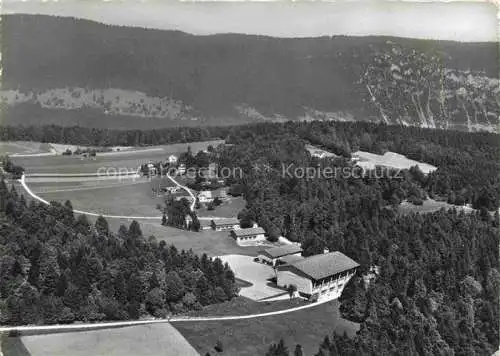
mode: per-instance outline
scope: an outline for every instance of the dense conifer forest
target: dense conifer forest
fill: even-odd
[[[346,318],[362,323],[356,338],[349,338],[343,335],[328,335],[320,346],[317,356],[402,355],[492,355],[499,347],[498,321],[499,317],[498,302],[500,287],[500,275],[498,269],[498,217],[494,222],[477,214],[459,214],[455,211],[441,211],[433,214],[398,216],[391,214],[384,214],[351,228],[347,236],[338,235],[331,238],[333,247],[345,252],[361,261],[364,269],[373,264],[380,268],[380,272],[369,285],[358,275],[347,286],[341,298],[341,311]],[[269,349],[268,356],[289,355],[279,344]]]
[[[84,215],[74,216],[70,201],[65,204],[53,203],[48,206],[33,201],[29,203],[13,189],[9,189],[2,179],[0,188],[0,325],[71,323],[75,321],[128,320],[148,316],[165,317],[171,314],[197,309],[203,306],[228,300],[234,297],[237,291],[233,272],[218,259],[213,260],[204,255],[200,257],[189,251],[179,251],[174,247],[143,236],[139,224],[133,221],[128,228],[122,225],[117,233],[110,232],[105,218],[99,217],[92,226]]]
[[[17,140],[23,140],[56,143],[65,143],[77,145],[108,146],[142,146],[186,142],[201,141],[216,138],[222,138],[226,136],[230,128],[220,127],[183,127],[155,130],[115,130],[92,128],[93,129],[76,126],[70,127],[66,127],[54,125],[35,125],[31,126],[0,126],[0,141]]]
[[[392,354],[431,355],[490,355],[498,349],[498,332],[500,277],[498,261],[499,232],[498,197],[498,141],[496,135],[482,134],[474,135],[450,132],[359,124],[291,124],[248,126],[230,134],[226,142],[234,144],[219,152],[220,166],[241,166],[246,174],[235,183],[243,185],[247,208],[240,216],[260,222],[271,237],[282,235],[301,243],[306,255],[321,253],[326,249],[341,251],[362,264],[359,272],[343,293],[341,310],[345,317],[361,323],[361,330],[354,339],[336,335],[329,336],[321,346],[318,355],[388,355]],[[438,166],[437,171],[426,176],[416,167],[402,171],[398,177],[384,176],[322,178],[317,176],[311,179],[283,174],[282,167],[290,164],[296,167],[352,167],[347,157],[358,148],[379,153],[389,150]],[[396,207],[404,199],[424,198],[446,196],[448,201],[456,204],[471,203],[476,210],[470,213],[443,210],[427,214],[412,213],[403,216]],[[311,142],[337,153],[337,158],[313,158],[303,148],[305,142]],[[284,355],[282,346],[278,343],[270,348],[269,355]],[[361,276],[371,274],[374,278],[370,284]]]
[[[361,323],[361,330],[354,339],[332,334],[321,345],[318,355],[388,355],[392,354],[431,355],[490,355],[498,349],[498,302],[500,283],[498,267],[498,162],[498,141],[495,135],[469,135],[460,133],[368,125],[311,123],[250,127],[231,133],[227,142],[235,144],[224,149],[220,155],[221,164],[242,166],[247,174],[238,182],[245,187],[244,195],[248,204],[244,215],[259,222],[271,236],[285,235],[292,240],[301,241],[306,255],[321,253],[325,248],[341,251],[361,263],[360,274],[350,282],[343,294],[341,310],[345,317]],[[437,166],[439,170],[426,176],[417,167],[404,171],[398,179],[350,178],[327,179],[317,178],[311,179],[283,176],[281,166],[291,164],[297,167],[350,167],[345,157],[358,148],[379,153],[391,150]],[[403,199],[444,195],[454,203],[470,202],[477,210],[471,213],[443,210],[429,214],[400,214],[396,207]],[[338,153],[338,158],[313,158],[303,149],[304,139]],[[369,285],[361,276],[374,268],[379,271]],[[278,343],[270,348],[269,355],[285,355],[282,345]]]
[[[471,202],[476,208],[484,207],[490,211],[499,206],[500,186],[498,158],[500,154],[498,135],[490,133],[468,133],[369,123],[315,122],[290,122],[283,124],[268,123],[234,126],[160,129],[156,130],[114,130],[90,129],[76,126],[68,128],[58,126],[24,127],[0,126],[0,140],[29,140],[45,142],[100,146],[138,146],[199,141],[213,139],[226,139],[229,144],[240,144],[242,146],[226,150],[221,165],[228,167],[246,164],[247,169],[252,166],[254,158],[264,154],[275,156],[275,168],[285,161],[290,163],[305,162],[306,156],[303,144],[310,143],[328,150],[343,158],[350,158],[353,152],[360,150],[381,154],[390,151],[402,154],[409,158],[437,166],[438,170],[425,177],[417,173],[415,178],[423,189],[431,195],[436,194],[446,197],[450,203],[460,205]],[[276,148],[277,143],[287,140],[293,145],[286,149]],[[310,159],[306,164],[321,163]],[[260,145],[253,145],[253,141],[258,141]],[[336,165],[342,165],[338,159]]]
[[[441,196],[453,204],[462,205],[468,202],[478,209],[494,210],[499,207],[500,186],[498,158],[500,154],[498,135],[486,133],[469,134],[453,131],[445,131],[361,123],[337,123],[314,122],[308,123],[267,124],[243,126],[231,130],[225,142],[235,145],[225,149],[220,156],[220,167],[240,167],[245,170],[246,186],[259,185],[264,189],[248,191],[247,198],[251,201],[254,193],[262,196],[265,190],[274,190],[273,194],[281,196],[276,202],[289,199],[301,201],[315,196],[322,205],[329,204],[330,216],[339,216],[338,208],[332,209],[338,202],[338,196],[353,194],[353,189],[346,189],[348,185],[355,185],[357,195],[368,195],[370,199],[381,199],[374,194],[364,193],[363,188],[373,187],[381,193],[381,198],[387,202],[399,203],[403,199],[414,196],[425,198],[425,194],[434,197]],[[369,180],[369,175],[364,179],[325,179],[299,180],[283,175],[283,167],[291,164],[295,167],[352,167],[348,160],[357,149],[381,154],[390,151],[402,154],[411,159],[435,165],[438,169],[426,176],[415,168],[404,173],[404,179]],[[304,148],[304,143],[311,143],[339,155],[336,159],[311,157]],[[351,199],[347,206],[352,214],[362,214],[355,200]],[[262,170],[255,171],[256,165],[268,167],[267,174]],[[331,191],[326,196],[323,192],[329,185]],[[333,205],[328,198],[334,199]],[[256,211],[263,211],[260,206]]]

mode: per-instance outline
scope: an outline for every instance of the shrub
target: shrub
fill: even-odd
[[[223,345],[221,341],[219,340],[218,340],[214,348],[216,351],[220,353],[223,352]]]

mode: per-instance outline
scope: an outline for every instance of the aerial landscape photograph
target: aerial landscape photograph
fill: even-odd
[[[500,14],[498,3],[486,1],[415,2],[390,0],[290,1],[62,0],[0,0],[0,356],[500,356],[500,118]]]

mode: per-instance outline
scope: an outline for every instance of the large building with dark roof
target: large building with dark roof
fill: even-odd
[[[359,264],[350,258],[340,252],[337,251],[324,254],[311,256],[297,261],[279,266],[277,272],[277,284],[281,287],[286,287],[290,285],[296,285],[298,294],[309,299],[333,300],[339,297],[348,281],[352,278]]]

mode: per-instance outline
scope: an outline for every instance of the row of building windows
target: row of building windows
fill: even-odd
[[[337,275],[321,281],[313,282],[313,289],[328,287],[333,283],[336,284],[340,281],[344,282],[343,281],[345,278],[350,276],[352,274],[347,273],[344,273]],[[344,285],[343,284],[342,282],[339,286],[340,286]]]

